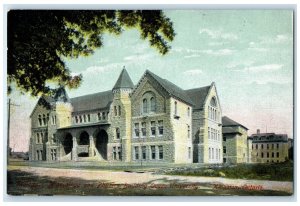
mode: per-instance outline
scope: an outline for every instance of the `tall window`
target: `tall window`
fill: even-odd
[[[264,158],[264,153],[262,151],[261,155],[261,158]]]
[[[210,102],[210,104],[208,108],[208,117],[211,119],[216,121],[217,119],[217,105],[215,97],[213,97]]]
[[[82,122],[82,116],[80,114],[79,118],[81,124]]]
[[[163,146],[158,146],[159,154],[159,159],[162,160],[163,158]]]
[[[83,115],[83,119],[85,123],[86,121],[86,115]]]
[[[188,107],[187,110],[187,115],[189,118],[190,114],[190,107]]]
[[[188,124],[187,126],[188,138],[190,138],[190,126]]]
[[[101,113],[99,113],[97,114],[98,120],[99,122],[101,119]]]
[[[145,160],[146,160],[146,146],[143,146],[141,147],[142,151],[142,159]]]
[[[208,128],[208,139],[212,138],[211,137],[211,131],[209,126]]]
[[[135,126],[134,132],[135,130],[135,136],[138,137],[139,137],[140,130],[139,129],[139,123],[135,123],[134,126],[135,124],[134,128]]]
[[[151,136],[155,136],[156,134],[156,128],[155,121],[151,121]]]
[[[114,106],[114,116],[117,116],[117,106]]]
[[[120,105],[118,106],[119,112],[119,116],[121,116],[121,106]]]
[[[214,159],[214,148],[212,148],[212,159]]]
[[[122,149],[119,145],[118,150],[118,159],[121,160],[122,160]]]
[[[139,147],[137,146],[134,147],[135,155],[135,160],[139,160]]]
[[[142,122],[142,129],[141,127],[142,133],[142,137],[146,137],[146,122]]]
[[[147,106],[147,99],[145,99],[147,98],[143,99],[143,113],[147,113],[148,112],[147,109],[148,109]]]
[[[155,112],[156,108],[156,104],[155,99],[156,98],[152,97],[150,99],[150,104],[151,112]]]
[[[104,112],[102,112],[102,119],[105,120],[106,118],[106,113]]]
[[[263,144],[261,144],[261,149],[263,149]]]
[[[87,115],[88,122],[90,122],[90,114]]]
[[[163,120],[159,120],[158,123],[158,125],[159,135],[163,135],[164,131]]]
[[[46,117],[44,113],[43,116],[43,125],[46,125]]]
[[[188,158],[191,159],[191,147],[188,147]]]
[[[156,155],[155,146],[151,146],[151,159],[156,159]]]
[[[279,149],[279,144],[277,144],[277,149]]]
[[[117,154],[116,151],[116,147],[113,147],[113,160],[114,160],[118,159],[116,158]]]
[[[279,152],[277,152],[276,156],[277,154],[277,158],[279,158]]]
[[[40,142],[40,136],[38,132],[36,135],[36,143],[39,144]]]
[[[209,159],[211,159],[211,148],[209,148]]]
[[[177,101],[175,101],[174,106],[174,113],[177,117]]]
[[[223,153],[226,154],[226,146],[223,146]]]
[[[120,129],[118,128],[116,128],[116,139],[120,139]]]
[[[40,133],[40,139],[39,143],[43,143],[44,135],[44,133]]]
[[[42,126],[42,120],[41,115],[38,115],[39,126]]]
[[[218,152],[218,149],[216,149],[216,159],[218,160],[219,159],[218,154],[219,156]]]

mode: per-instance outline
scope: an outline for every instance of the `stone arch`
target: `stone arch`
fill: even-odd
[[[62,144],[64,151],[66,155],[70,153],[72,151],[73,147],[73,137],[71,133],[67,133],[65,137],[62,142]]]
[[[108,135],[106,131],[102,129],[103,130],[98,131],[94,137],[94,139],[95,147],[98,152],[104,160],[107,160],[107,149],[108,139]]]
[[[77,144],[80,145],[89,145],[89,133],[85,131],[82,131],[77,139]]]

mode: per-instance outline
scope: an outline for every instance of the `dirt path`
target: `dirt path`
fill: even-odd
[[[221,187],[228,188],[239,187],[243,187],[248,186],[260,188],[263,190],[282,191],[292,193],[293,191],[293,182],[266,181],[262,180],[253,180],[231,179],[216,177],[200,177],[182,176],[160,175],[149,173],[133,173],[114,171],[105,171],[101,170],[97,171],[93,170],[86,170],[64,169],[49,168],[31,167],[27,167],[11,166],[7,169],[12,170],[20,170],[25,172],[29,172],[35,174],[39,176],[62,177],[75,178],[80,178],[86,180],[95,180],[104,181],[108,183],[119,184],[162,184],[169,183],[174,181],[180,184],[207,183]]]

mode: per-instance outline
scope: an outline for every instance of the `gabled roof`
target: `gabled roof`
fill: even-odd
[[[125,68],[124,67],[116,83],[113,88],[113,90],[123,88],[128,88],[132,89],[134,86],[134,85],[130,77]]]
[[[157,81],[159,85],[163,87],[168,93],[169,95],[178,99],[190,105],[194,105],[194,103],[184,90],[167,80],[160,77],[156,75],[148,70],[147,69],[145,75],[150,75],[153,79]]]
[[[205,103],[205,100],[209,92],[211,85],[208,86],[197,88],[186,90],[185,91],[190,98],[194,103],[194,109],[202,109]]]
[[[222,123],[223,127],[229,127],[236,126],[240,126],[246,129],[247,131],[248,129],[248,128],[237,122],[231,119],[226,116],[223,116],[222,119]]]
[[[113,94],[111,90],[108,91],[100,92],[99,93],[91,94],[83,96],[72,98],[70,100],[73,107],[73,112],[77,112],[89,110],[94,110],[104,108],[108,108],[111,103],[113,99]]]

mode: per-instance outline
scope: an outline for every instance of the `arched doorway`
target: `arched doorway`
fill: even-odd
[[[89,145],[89,134],[85,131],[83,131],[80,135],[78,139],[77,140],[77,144],[80,145]]]
[[[73,138],[71,134],[69,132],[63,140],[62,143],[64,150],[64,151],[66,155],[70,153],[72,151],[73,145]]]
[[[107,150],[108,136],[105,130],[101,130],[97,135],[95,139],[95,145],[97,150],[104,160],[107,160]]]

